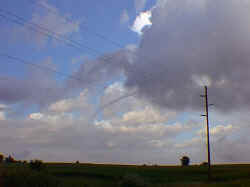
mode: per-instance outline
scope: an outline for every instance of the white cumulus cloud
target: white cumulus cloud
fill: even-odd
[[[151,26],[152,24],[151,19],[150,19],[152,15],[151,11],[144,11],[146,12],[141,12],[136,18],[131,28],[131,30],[139,34],[140,35],[144,34],[143,33],[143,29],[148,26]]]
[[[122,12],[121,16],[120,17],[120,23],[123,24],[128,23],[129,19],[129,17],[128,13],[126,9],[125,8]]]
[[[60,39],[61,37],[70,36],[75,33],[77,33],[80,29],[80,21],[71,21],[70,15],[66,14],[62,14],[59,10],[59,9],[50,4],[46,1],[40,1],[39,3],[43,6],[50,10],[51,11],[46,11],[38,10],[32,13],[31,18],[31,19],[26,22],[25,25],[28,28],[24,27],[18,27],[13,31],[15,38],[20,39],[19,35],[23,35],[21,39],[26,41],[30,41],[34,43],[40,47],[43,47],[47,45],[51,38],[53,42],[57,42],[58,37],[60,41],[65,39]],[[40,32],[38,32],[28,29],[30,27],[30,23],[32,24],[39,25],[38,30]]]
[[[88,108],[89,107],[88,100],[88,90],[85,90],[81,92],[80,95],[74,98],[64,99],[57,102],[51,104],[48,109],[51,112],[63,113],[66,112],[71,112],[75,110],[79,110]]]

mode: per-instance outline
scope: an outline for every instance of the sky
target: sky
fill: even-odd
[[[9,0],[0,3],[0,129],[0,151],[6,155],[11,154],[17,159],[28,160],[37,158],[45,161],[72,162],[76,161],[98,163],[141,164],[179,164],[181,156],[188,155],[192,163],[199,163],[207,160],[205,120],[200,114],[204,114],[204,99],[200,97],[204,92],[204,86],[208,85],[208,101],[214,105],[209,108],[210,120],[211,150],[212,163],[242,163],[249,162],[250,102],[250,54],[250,0],[223,0],[219,1],[199,0],[111,0],[106,2],[93,0],[58,1],[52,0]]]

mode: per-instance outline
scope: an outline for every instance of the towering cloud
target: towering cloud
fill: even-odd
[[[141,12],[136,18],[131,28],[131,30],[139,34],[140,35],[142,35],[143,31],[143,29],[147,26],[151,26],[152,24],[150,20],[150,19],[152,15],[151,16],[151,11],[144,11],[146,12]]]
[[[249,9],[250,5],[250,1],[241,1],[229,0],[213,1],[205,0],[201,1],[191,0],[159,0],[156,6],[152,10],[152,15],[151,19],[152,25],[149,29],[145,30],[141,40],[140,46],[135,53],[136,58],[133,64],[134,71],[128,71],[126,86],[129,88],[134,87],[138,89],[140,94],[146,97],[158,105],[179,109],[191,108],[195,109],[201,106],[199,95],[202,93],[201,84],[209,84],[209,91],[210,101],[216,103],[217,108],[223,110],[237,109],[238,108],[250,106],[250,89],[248,85],[250,80],[250,58],[249,54],[250,48],[250,13]]]
[[[137,94],[160,106],[179,110],[192,109],[199,109],[203,106],[199,97],[203,92],[202,87],[205,84],[209,86],[209,93],[210,101],[216,104],[216,108],[225,111],[248,107],[250,104],[250,88],[247,86],[250,80],[250,58],[249,54],[250,48],[250,13],[249,11],[250,1],[246,1],[224,0],[213,2],[206,0],[199,1],[195,0],[158,0],[156,5],[150,11],[150,17],[151,27],[141,31],[143,33],[139,47],[133,50],[125,49],[99,58],[95,61],[85,62],[74,75],[84,80],[79,82],[74,81],[67,83],[69,87],[84,88],[103,83],[123,75],[126,79],[125,85],[127,89],[137,90]]]

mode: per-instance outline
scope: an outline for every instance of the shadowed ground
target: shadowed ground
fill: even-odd
[[[206,166],[190,166],[186,167],[174,166],[139,166],[117,165],[78,164],[54,163],[47,163],[42,171],[31,170],[27,164],[4,164],[1,168],[1,176],[0,185],[5,186],[27,186],[25,187],[34,186],[55,186],[69,187],[76,186],[74,187],[89,186],[124,186],[128,187],[133,186],[155,186],[159,187],[170,186],[184,187],[213,186],[250,186],[250,165],[217,165],[212,167],[212,172],[213,180],[209,182],[207,179],[207,170]]]

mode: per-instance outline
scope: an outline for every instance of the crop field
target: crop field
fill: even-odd
[[[220,165],[212,166],[212,180],[208,181],[207,176],[207,166],[188,166],[184,167],[178,166],[143,166],[109,165],[85,164],[48,163],[43,165],[43,168],[36,170],[30,168],[28,164],[1,164],[1,175],[0,186],[3,187],[50,187],[110,187],[114,186],[129,187],[152,186],[161,187],[197,187],[201,186],[210,187],[219,187],[223,186],[228,187],[232,186],[239,187],[250,187],[250,165]]]

